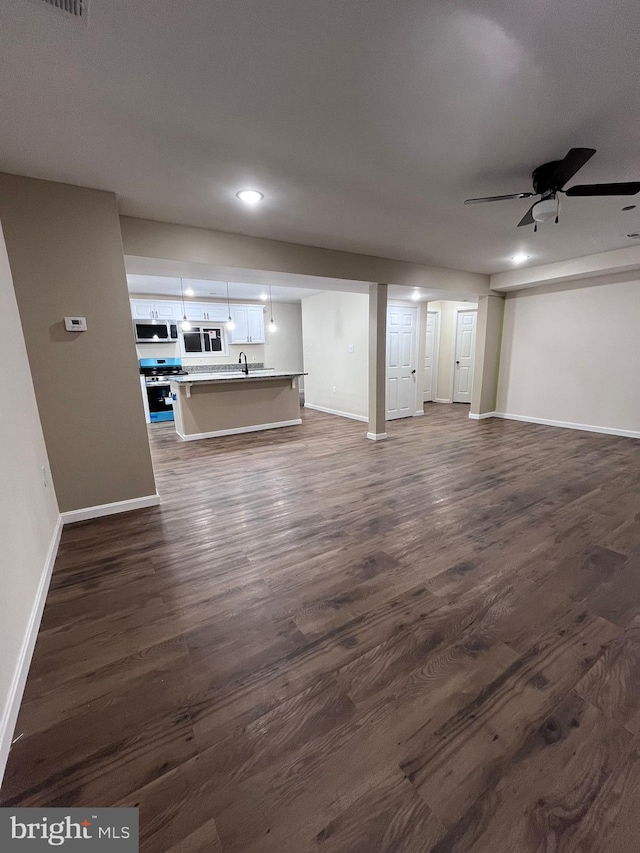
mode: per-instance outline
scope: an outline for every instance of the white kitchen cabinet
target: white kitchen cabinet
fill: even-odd
[[[204,304],[200,303],[185,302],[185,315],[189,321],[203,321],[207,319]]]
[[[247,306],[248,330],[250,343],[265,343],[264,320],[264,310],[262,306]]]
[[[231,306],[231,316],[235,327],[229,332],[231,344],[243,344],[249,342],[248,324],[247,313],[244,307]]]
[[[133,319],[151,319],[178,320],[182,318],[182,310],[181,303],[170,301],[134,299],[130,300]]]
[[[182,307],[180,303],[160,301],[156,302],[155,301],[156,319],[176,320],[181,319],[182,315],[181,310]]]
[[[185,313],[188,320],[193,321],[218,321],[223,322],[228,319],[227,309],[226,305],[210,303],[185,302]]]
[[[154,303],[146,300],[131,300],[131,310],[133,319],[155,319]]]
[[[265,339],[264,334],[264,310],[262,306],[247,306],[231,305],[231,314],[234,325],[234,329],[230,331],[231,344],[259,344],[264,343]]]

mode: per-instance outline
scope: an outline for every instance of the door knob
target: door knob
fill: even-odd
[[[416,370],[414,369],[411,371],[412,375],[416,373]]]
[[[456,365],[459,365],[460,363],[460,362],[458,359],[456,362]]]

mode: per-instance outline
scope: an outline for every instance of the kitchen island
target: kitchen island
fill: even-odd
[[[296,425],[301,425],[298,377],[306,374],[300,372],[258,371],[246,373],[239,372],[199,373],[171,377],[171,385],[176,431],[181,440],[188,441]]]

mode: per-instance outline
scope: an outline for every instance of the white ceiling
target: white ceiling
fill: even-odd
[[[622,214],[623,199],[565,199],[560,224],[546,223],[536,236],[516,224],[527,208],[527,200],[463,207],[464,197],[529,190],[531,169],[546,161],[561,158],[572,145],[598,148],[576,182],[639,180],[638,130],[640,115],[639,57],[640,5],[636,0],[430,0],[326,0],[314,4],[291,0],[167,3],[150,0],[91,0],[89,24],[81,25],[39,0],[0,0],[0,169],[116,191],[125,214],[483,272],[508,269],[513,253],[526,251],[532,265],[628,246],[627,233],[640,230],[640,209]],[[234,197],[243,186],[263,190],[266,201],[251,210]]]

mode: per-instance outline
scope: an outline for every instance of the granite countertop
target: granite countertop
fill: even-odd
[[[172,382],[179,384],[188,384],[213,383],[235,381],[266,381],[276,378],[289,378],[306,375],[305,373],[298,371],[288,372],[282,371],[258,370],[254,372],[250,371],[248,375],[241,371],[233,372],[229,371],[205,373],[197,373],[170,377]]]

